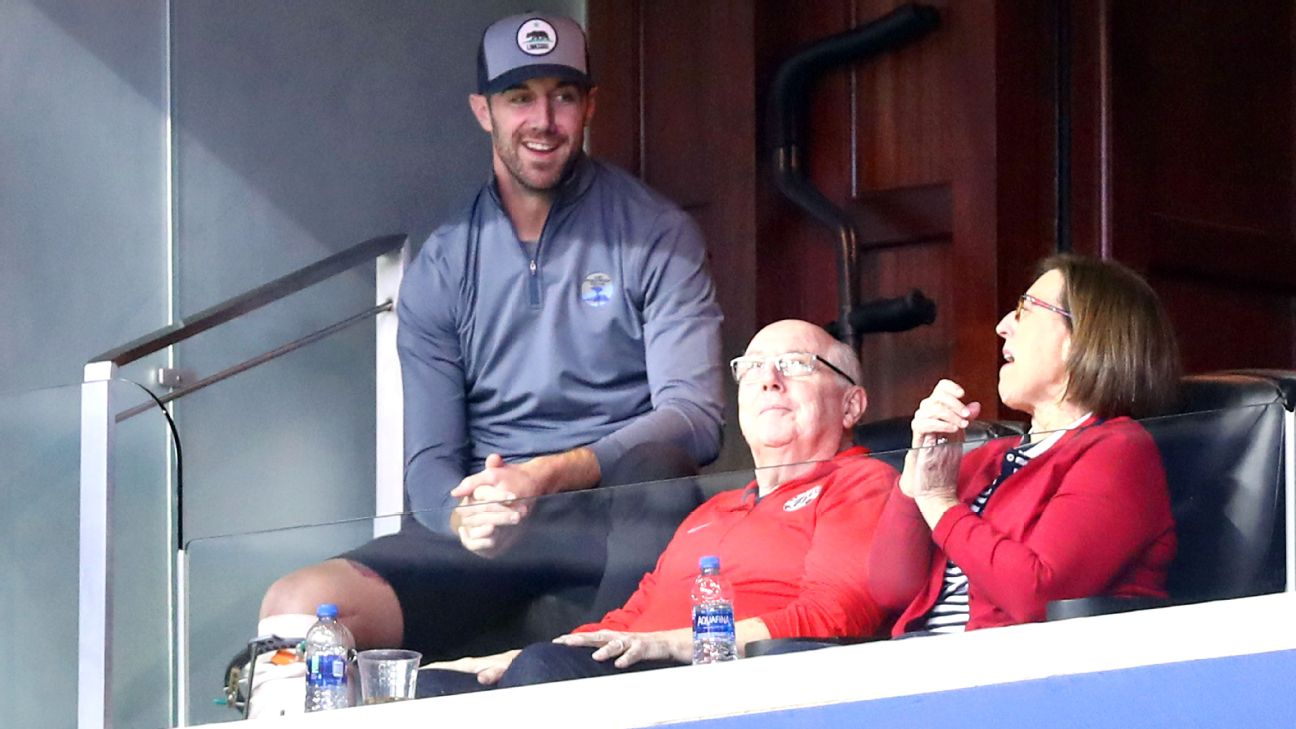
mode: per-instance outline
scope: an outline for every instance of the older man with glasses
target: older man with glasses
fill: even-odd
[[[868,407],[855,352],[817,327],[803,321],[785,320],[766,326],[752,339],[745,354],[730,363],[738,387],[740,425],[756,465],[755,479],[743,488],[722,492],[699,507],[682,522],[654,569],[622,608],[553,641],[495,655],[434,664],[421,673],[419,694],[425,696],[588,677],[689,663],[692,657],[690,590],[702,555],[717,555],[733,587],[738,650],[750,641],[767,638],[869,636],[885,630],[890,620],[867,593],[867,567],[873,532],[885,498],[898,476],[893,468],[868,456],[864,448],[852,446],[852,429]]]

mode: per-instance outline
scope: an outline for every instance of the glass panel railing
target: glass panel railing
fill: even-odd
[[[751,470],[553,495],[516,502],[528,510],[521,537],[503,554],[489,561],[464,552],[453,542],[461,554],[448,569],[462,570],[464,562],[488,563],[491,570],[507,563],[519,579],[550,580],[541,600],[519,601],[531,608],[484,621],[474,630],[461,632],[438,653],[424,645],[428,658],[445,658],[548,639],[603,614],[599,605],[620,606],[649,569],[680,522],[704,497],[728,489],[740,489],[753,479]],[[364,545],[372,539],[375,519],[368,518],[194,539],[186,549],[188,594],[185,602],[189,631],[189,722],[197,724],[239,719],[240,713],[220,703],[229,661],[255,635],[261,598],[276,578]],[[618,524],[611,546],[598,537],[607,533],[607,523]],[[482,592],[469,589],[460,600],[481,601]],[[604,572],[605,556],[611,548],[616,568]],[[419,514],[392,515],[411,523]],[[546,549],[564,554],[561,559],[546,556]],[[427,620],[434,620],[435,607],[428,610]]]
[[[77,722],[80,541],[82,388],[80,384],[1,396],[0,405],[0,565],[4,614],[12,621],[0,640],[0,650],[22,663],[0,686],[0,702],[14,726],[75,726]],[[112,646],[112,683],[108,690],[116,726],[161,726],[170,724],[170,638],[171,487],[170,434],[160,410],[155,406],[114,426],[110,455],[114,483],[109,536],[112,551],[106,564],[113,615],[107,632]],[[107,399],[117,413],[148,398],[132,383],[116,381],[106,384]]]
[[[176,420],[186,453],[186,481],[183,522],[188,539],[239,531],[249,532],[374,515],[375,447],[375,380],[372,367],[374,324],[363,323],[207,388],[191,393],[176,403]],[[197,347],[209,344],[201,336],[185,344],[185,352],[205,373],[211,366]]]
[[[189,688],[186,699],[188,723],[197,724],[240,719],[240,715],[227,705],[223,689],[228,662],[256,635],[260,602],[266,590],[278,578],[300,568],[315,564],[368,541],[373,537],[373,518],[363,518],[213,537],[200,537],[187,544],[186,594],[181,603],[187,626],[187,665],[182,667]]]
[[[518,541],[491,563],[513,560],[523,575],[570,576],[591,564],[604,567],[608,548],[597,543],[601,518],[610,520],[629,552],[616,554],[623,569],[599,572],[582,586],[577,579],[528,610],[474,629],[455,629],[452,644],[428,651],[428,658],[476,654],[551,638],[623,602],[636,585],[625,574],[650,570],[671,534],[675,545],[661,567],[687,583],[701,555],[716,552],[736,586],[739,619],[750,613],[741,602],[783,580],[789,596],[804,588],[800,575],[786,566],[787,553],[802,534],[759,531],[758,522],[745,516],[756,504],[741,494],[754,475],[748,471],[548,496],[524,503],[529,512]],[[1171,601],[1227,598],[1282,589],[1282,409],[1277,404],[1210,411],[1146,420],[1138,426],[1148,433],[1156,450],[1141,450],[1142,457],[1158,458],[1166,472],[1171,505],[1178,532],[1178,555],[1168,567]],[[188,591],[182,605],[188,626],[187,705],[190,724],[239,719],[238,712],[212,702],[221,697],[228,662],[255,635],[261,597],[277,577],[364,545],[374,532],[372,517],[194,539],[186,549]],[[881,547],[858,528],[881,503],[895,474],[879,463],[902,465],[907,451],[892,450],[835,464],[852,477],[823,481],[824,490],[812,492],[823,476],[812,463],[801,469],[764,469],[759,476],[786,484],[759,500],[778,517],[813,514],[809,534],[831,528],[832,518],[851,508],[850,528],[839,531],[833,552],[858,566],[863,552]],[[1104,424],[1059,439],[1051,457],[1072,457],[1081,438],[1115,449],[1096,467],[1085,465],[1085,473],[1123,478],[1134,452],[1121,443],[1141,437],[1133,425]],[[697,498],[730,499],[714,512],[702,512],[681,529],[682,510],[656,498],[671,492]],[[676,583],[667,621],[653,628],[685,628],[689,622],[688,600]],[[982,518],[1012,531],[994,512],[1002,504],[1024,498],[1007,490],[992,496]],[[1020,435],[982,442],[983,458],[1020,444]],[[555,545],[576,552],[576,559],[560,567],[544,550]],[[892,612],[855,629],[887,635]],[[964,500],[994,479],[960,485]],[[830,569],[834,580],[851,580],[850,564]],[[567,522],[543,520],[542,515],[583,514]],[[432,602],[418,617],[431,623],[438,619]],[[1119,526],[1105,521],[1098,530],[1109,539]],[[485,613],[486,598],[475,594],[469,605]],[[1077,495],[1074,480],[1056,494]],[[822,630],[813,620],[797,630]],[[808,560],[792,559],[800,570]]]
[[[74,726],[77,668],[78,453],[80,387],[69,386],[0,395],[0,610],[6,617],[7,628],[0,632],[0,654],[15,662],[0,683],[0,704],[5,707],[6,724],[17,726]]]

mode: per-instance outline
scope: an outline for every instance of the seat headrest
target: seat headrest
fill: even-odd
[[[1291,410],[1293,397],[1296,392],[1296,373],[1284,373],[1289,379],[1286,383],[1286,393],[1280,380],[1273,377],[1260,376],[1259,371],[1240,371],[1186,376],[1181,380],[1177,405],[1171,412],[1177,414],[1280,403]]]
[[[1230,371],[1226,374],[1259,378],[1268,380],[1279,390],[1284,406],[1288,410],[1296,410],[1296,371],[1272,369],[1242,369]]]
[[[1159,447],[1170,490],[1179,545],[1167,586],[1173,596],[1180,599],[1221,599],[1281,590],[1283,585],[1282,534],[1283,471],[1282,454],[1284,410],[1289,407],[1291,389],[1296,388],[1296,373],[1241,371],[1188,376],[1181,381],[1178,406],[1173,413],[1141,421]],[[1282,381],[1287,381],[1288,394],[1284,396]]]

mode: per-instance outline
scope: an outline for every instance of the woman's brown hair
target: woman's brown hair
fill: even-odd
[[[1173,404],[1181,372],[1179,354],[1173,330],[1160,300],[1143,278],[1119,263],[1063,253],[1044,260],[1039,267],[1041,273],[1057,269],[1065,280],[1060,305],[1072,313],[1071,350],[1066,364],[1069,377],[1066,396],[1103,417],[1124,415],[1141,416],[1159,413]]]

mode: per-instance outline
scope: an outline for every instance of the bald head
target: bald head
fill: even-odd
[[[753,337],[744,355],[761,362],[762,366],[748,369],[739,383],[739,419],[742,430],[758,467],[830,458],[850,441],[850,429],[863,414],[867,401],[863,388],[857,386],[861,376],[861,367],[852,349],[834,339],[818,326],[799,320],[783,320],[766,326]],[[791,353],[808,353],[818,358],[810,372],[785,372],[775,365],[778,357]],[[824,365],[825,361],[840,370],[845,376]]]
[[[748,345],[747,353],[751,354],[758,348],[764,348],[799,344],[800,348],[782,351],[804,351],[818,355],[845,372],[854,383],[862,382],[862,368],[858,358],[850,347],[829,335],[823,328],[802,320],[786,319],[769,324],[758,332]]]

